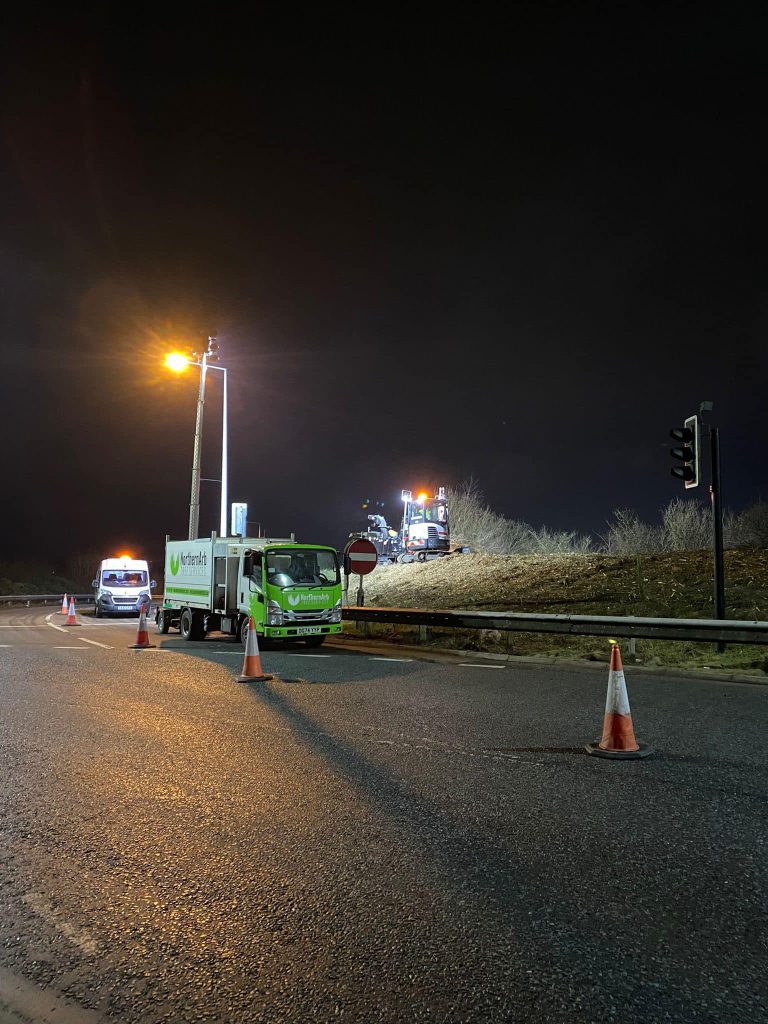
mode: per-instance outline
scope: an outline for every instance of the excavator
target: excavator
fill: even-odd
[[[390,526],[382,514],[368,514],[369,526],[367,530],[349,535],[351,537],[362,537],[371,541],[375,546],[381,562],[393,562],[406,563],[416,561],[424,561],[448,554],[450,550],[450,540],[447,497],[445,487],[439,487],[436,494],[432,495],[422,491],[415,495],[409,490],[402,490],[403,513],[399,531]]]

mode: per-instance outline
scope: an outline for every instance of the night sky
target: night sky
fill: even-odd
[[[766,496],[768,287],[766,283],[765,14],[740,6],[546,4],[466,5],[460,15],[438,5],[314,8],[253,4],[246,20],[223,7],[204,15],[95,9],[6,30],[2,55],[0,392],[3,412],[1,557],[49,560],[59,568],[74,554],[127,548],[158,558],[165,534],[186,537],[197,371],[177,379],[160,365],[168,349],[216,330],[230,375],[230,499],[249,502],[249,518],[273,534],[338,545],[366,523],[363,499],[381,500],[395,519],[401,488],[460,483],[472,474],[498,512],[539,524],[600,534],[612,509],[629,506],[648,518],[683,489],[669,474],[668,429],[712,399],[722,435],[724,500],[735,508]],[[220,375],[210,374],[202,475],[219,478]],[[218,485],[202,483],[201,533],[218,527]]]

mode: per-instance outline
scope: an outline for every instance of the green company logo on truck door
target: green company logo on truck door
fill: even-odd
[[[176,576],[178,573],[180,565],[180,556],[177,554],[171,554],[170,559],[170,568],[172,576]]]

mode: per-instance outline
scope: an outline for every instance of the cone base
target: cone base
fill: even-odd
[[[275,676],[271,674],[255,675],[240,675],[236,677],[236,681],[241,682],[264,682],[273,680]]]
[[[135,644],[133,645],[129,645],[129,649],[135,649],[139,650],[148,649],[154,649],[158,645],[148,644]]]
[[[618,750],[607,750],[600,747],[600,740],[597,740],[585,746],[585,750],[588,754],[609,759],[617,759],[621,760],[630,759],[637,759],[649,756],[655,752],[655,748],[649,746],[638,742],[639,749],[634,751]]]

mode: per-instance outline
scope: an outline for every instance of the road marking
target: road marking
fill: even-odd
[[[104,1019],[97,1011],[79,1008],[60,993],[49,987],[43,990],[8,970],[0,967],[0,1019],[8,1024],[35,1021],[44,1024],[102,1024]]]
[[[56,625],[55,624],[51,622],[47,622],[47,625],[57,630],[62,632],[67,633],[67,629],[63,627]]]
[[[49,622],[53,614],[54,613],[50,613],[45,617],[45,621],[48,622]]]
[[[0,644],[0,648],[9,648],[13,646],[9,644]]]
[[[392,658],[371,656],[368,660],[388,662],[409,663],[415,659],[405,658]]]
[[[74,646],[68,645],[62,646],[54,645],[52,649],[60,649],[79,650],[81,651],[88,648],[81,648],[78,646]]]
[[[474,663],[459,663],[460,667],[473,667],[478,668],[489,669],[504,670],[505,666],[503,665],[497,665]]]
[[[333,656],[327,654],[293,654],[289,656],[304,658],[329,658]]]
[[[32,628],[40,628],[40,624],[28,624],[24,624],[12,625],[0,625],[0,629],[9,629]]]
[[[97,944],[94,938],[87,932],[77,928],[65,920],[61,920],[59,914],[41,894],[36,892],[31,892],[22,896],[22,900],[36,913],[62,934],[74,945],[89,956],[95,955],[97,948]]]
[[[111,646],[92,640],[86,638],[78,637],[79,640],[86,643],[94,645],[100,647],[104,649],[113,649]]]

